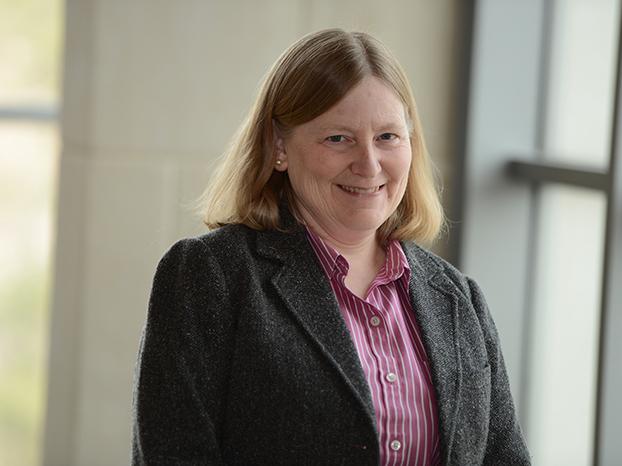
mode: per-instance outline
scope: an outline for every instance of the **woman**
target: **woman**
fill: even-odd
[[[135,404],[133,463],[137,464],[342,465],[424,465],[529,464],[529,458],[516,417],[496,331],[478,286],[441,259],[414,243],[433,240],[444,222],[410,86],[400,65],[378,41],[363,33],[326,30],[306,36],[290,47],[273,66],[245,123],[238,132],[206,196],[206,223],[214,230],[203,236],[178,242],[165,255],[157,268],[139,359]]]

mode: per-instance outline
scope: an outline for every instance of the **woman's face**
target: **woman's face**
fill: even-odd
[[[397,208],[405,192],[412,155],[407,121],[404,106],[398,96],[378,78],[367,77],[355,87],[338,103],[317,118],[294,128],[287,140],[277,139],[277,171],[287,171],[302,219],[313,229],[343,243],[353,242],[374,233]]]

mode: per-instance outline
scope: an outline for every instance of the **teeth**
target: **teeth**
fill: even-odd
[[[363,188],[355,187],[351,186],[339,185],[344,190],[349,192],[354,193],[368,194],[377,192],[380,188],[380,186],[378,186],[370,188]]]

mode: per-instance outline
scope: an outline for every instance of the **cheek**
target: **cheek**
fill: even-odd
[[[387,166],[387,170],[391,178],[400,184],[407,182],[411,167],[412,159],[410,148],[395,154],[395,156],[391,158]]]
[[[338,172],[339,168],[334,166],[334,159],[324,156],[320,153],[303,154],[299,154],[296,158],[292,158],[289,166],[290,178],[294,178],[299,185],[305,185],[309,186],[314,184],[323,186],[324,188],[329,185]]]
[[[331,179],[325,172],[325,168],[320,165],[305,163],[305,160],[298,159],[293,163],[291,163],[288,171],[290,182],[295,193],[305,201],[310,202],[314,204],[321,203],[327,198],[328,192],[331,188]]]

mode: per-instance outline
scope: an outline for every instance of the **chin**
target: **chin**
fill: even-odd
[[[347,219],[343,222],[349,229],[357,231],[375,231],[383,224],[386,219],[382,217],[378,216],[367,216],[365,217],[351,218]]]

